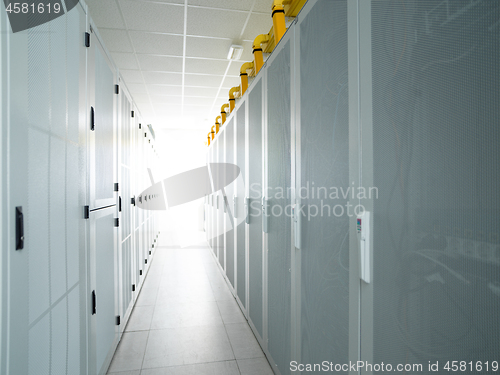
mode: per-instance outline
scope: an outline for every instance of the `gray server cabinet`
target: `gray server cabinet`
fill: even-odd
[[[372,338],[363,337],[370,352],[362,350],[362,358],[373,358],[373,362],[423,364],[425,373],[430,373],[427,364],[439,362],[442,373],[447,361],[459,360],[468,373],[477,372],[476,365],[480,360],[486,373],[485,361],[498,360],[500,325],[498,314],[500,303],[498,291],[500,268],[499,248],[500,200],[498,192],[500,152],[500,130],[498,123],[500,112],[500,74],[499,22],[500,10],[496,1],[372,1],[369,20],[371,24],[371,81],[361,81],[372,86],[372,104],[363,108],[373,112],[371,128],[366,138],[362,138],[361,152],[371,155],[371,161],[363,159],[363,186],[376,186],[379,195],[371,200],[373,212],[373,284],[362,286],[361,308],[373,314]]]
[[[248,105],[248,168],[246,172],[248,177],[249,198],[248,251],[248,286],[249,294],[248,298],[249,302],[247,307],[250,320],[257,331],[259,337],[262,341],[263,335],[263,265],[262,206],[263,190],[262,171],[263,159],[262,155],[263,149],[263,140],[262,135],[263,121],[263,80],[261,75],[252,84],[249,90],[247,99]]]
[[[227,277],[232,287],[235,288],[235,230],[234,226],[236,223],[237,218],[234,218],[234,198],[236,194],[237,182],[228,185],[225,191],[227,198],[227,211],[225,227],[225,233],[226,237],[225,241],[226,247],[226,268],[225,268]],[[226,146],[226,155],[225,159],[226,163],[235,164],[235,152],[234,154],[235,136],[234,117],[225,123],[224,127]]]
[[[325,360],[340,364],[348,363],[349,321],[349,228],[353,207],[348,207],[350,198],[334,193],[342,188],[345,192],[351,185],[349,178],[349,151],[347,9],[347,1],[317,1],[299,21],[296,28],[297,46],[296,55],[300,67],[297,78],[300,86],[296,100],[299,104],[298,123],[300,127],[296,145],[300,158],[298,162],[297,194],[304,214],[300,221],[300,315],[297,345],[301,363],[320,363]]]
[[[71,12],[52,21],[26,31],[13,34],[5,12],[1,11],[2,107],[2,180],[2,230],[4,235],[2,245],[2,348],[0,373],[5,374],[43,374],[86,373],[86,324],[87,300],[85,280],[85,239],[87,224],[83,217],[83,207],[86,203],[87,171],[86,167],[85,74],[86,49],[83,45],[83,33],[85,29],[85,13],[80,5]],[[22,207],[24,216],[24,248],[16,250],[15,207]]]
[[[291,46],[293,42],[292,33],[287,33],[276,48],[273,54],[267,62],[267,169],[267,181],[269,190],[268,211],[267,258],[267,292],[268,350],[273,360],[273,364],[281,374],[289,374],[291,357],[291,261],[292,239],[292,221],[290,216],[291,198],[289,194],[291,185]]]
[[[218,255],[219,247],[218,249],[219,241],[219,222],[218,218],[219,204],[219,192],[213,192],[213,205],[212,218],[213,222],[212,241],[212,249],[215,256],[218,260]],[[215,137],[213,141],[212,152],[212,163],[217,164],[218,160],[219,138]]]
[[[225,270],[225,240],[226,242],[225,233],[225,197],[223,193],[224,190],[220,190],[216,193],[217,195],[217,225],[218,229],[217,236],[217,247],[218,261],[223,270]],[[218,163],[225,163],[225,128],[221,128],[218,134],[217,147],[217,151]]]
[[[243,102],[236,110],[236,125],[235,129],[236,135],[236,164],[240,169],[240,175],[244,179],[244,184],[237,184],[236,202],[238,215],[246,216],[245,205],[245,165],[246,145],[245,141],[246,117],[246,103]],[[236,234],[237,238],[236,245],[236,266],[237,299],[242,307],[246,309],[246,269],[247,265],[246,252],[246,244],[245,231],[246,223],[243,219],[236,229]]]

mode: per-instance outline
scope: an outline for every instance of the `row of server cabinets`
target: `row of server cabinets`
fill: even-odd
[[[436,373],[459,365],[470,373],[497,373],[500,348],[500,239],[499,153],[500,136],[500,7],[496,1],[381,1],[309,0],[208,147],[207,163],[230,163],[239,166],[240,174],[234,182],[205,198],[205,228],[209,245],[233,293],[276,374],[307,373],[370,373],[375,372]],[[349,364],[364,361],[354,369]]]
[[[105,374],[124,329],[150,265],[159,231],[157,216],[136,206],[135,202],[149,185],[147,168],[154,169],[157,161],[153,135],[144,123],[82,2],[54,20],[18,33],[11,33],[6,13],[2,12],[1,24],[2,112],[1,156],[2,160],[1,275],[1,374]]]

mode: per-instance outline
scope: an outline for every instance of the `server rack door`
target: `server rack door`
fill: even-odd
[[[262,152],[263,102],[263,80],[261,74],[257,81],[252,83],[252,87],[248,94],[248,152],[249,154],[248,165],[249,205],[248,248],[248,263],[249,300],[247,309],[251,322],[257,331],[259,339],[262,340],[263,336],[263,266],[262,223],[262,204],[263,200],[262,177],[262,162],[263,164]]]
[[[85,373],[86,312],[84,255],[86,226],[82,209],[86,203],[86,136],[84,127],[85,109],[85,48],[82,42],[82,36],[85,29],[85,15],[81,6],[77,6],[74,11],[49,22],[25,31],[13,34],[7,19],[7,13],[2,11],[2,53],[3,97],[9,99],[2,104],[9,111],[2,113],[2,142],[7,148],[1,171],[9,171],[2,176],[2,185],[9,198],[3,201],[2,222],[9,229],[2,245],[2,274],[4,291],[3,316],[1,372],[18,374]],[[21,220],[16,220],[16,207],[22,207],[24,230],[24,247],[17,249],[20,235],[15,234]]]
[[[234,216],[234,207],[233,203],[235,194],[236,182],[228,185],[225,191],[227,200],[226,203],[226,221],[225,226],[226,242],[225,240],[226,248],[226,274],[229,281],[234,289],[235,284],[235,279],[234,275],[235,269],[235,259],[234,236],[235,231],[234,226],[236,219]],[[234,155],[234,118],[232,118],[224,124],[225,132],[225,137],[226,145],[225,149],[226,155],[225,161],[228,163],[235,164]]]
[[[225,270],[225,194],[222,193],[226,190],[221,190],[217,192],[218,200],[218,211],[217,215],[218,235],[218,259],[219,263],[223,270]],[[225,149],[225,130],[224,128],[219,131],[217,145],[217,151],[218,163],[224,163],[225,161],[224,155]]]
[[[91,43],[88,49],[88,97],[90,157],[90,232],[89,272],[90,274],[88,294],[92,313],[90,320],[89,361],[90,371],[100,374],[106,371],[118,342],[119,328],[116,324],[116,317],[119,313],[118,250],[116,220],[117,214],[115,186],[117,179],[116,112],[117,112],[115,86],[117,79],[113,66],[97,36],[91,29]]]
[[[218,259],[218,250],[219,252],[218,245],[219,241],[218,240],[219,235],[218,226],[218,219],[219,195],[219,191],[215,191],[213,194],[213,210],[212,214],[213,228],[213,232],[212,249],[217,259]],[[215,138],[213,142],[212,151],[212,159],[215,165],[218,161],[218,138]]]
[[[90,142],[90,188],[91,210],[116,204],[114,189],[117,174],[116,167],[116,134],[117,100],[114,93],[117,80],[113,66],[97,36],[92,32],[90,46],[88,50],[89,61],[88,68],[88,83]]]
[[[131,303],[133,298],[132,285],[135,283],[133,279],[135,273],[133,267],[133,253],[132,222],[132,205],[130,204],[131,190],[131,154],[133,146],[132,139],[134,120],[131,116],[132,106],[131,101],[124,87],[122,87],[119,94],[120,106],[119,147],[119,214],[120,224],[119,231],[120,277],[121,300],[120,302],[121,330],[123,331],[132,307]]]
[[[213,251],[213,228],[214,224],[213,221],[213,194],[209,194],[207,199],[208,199],[207,221],[209,224],[208,241],[211,251]],[[213,146],[212,143],[208,151],[208,161],[209,159],[208,167],[212,161]]]
[[[371,357],[375,363],[422,365],[424,372],[430,372],[429,365],[438,363],[440,373],[455,360],[465,372],[487,371],[494,372],[491,366],[493,360],[498,360],[500,332],[498,286],[500,267],[498,230],[500,226],[498,185],[500,153],[499,102],[499,10],[497,2],[452,2],[416,1],[396,2],[372,1],[368,10],[371,29],[365,31],[371,43],[372,81],[360,83],[372,86],[372,102],[363,109],[373,113],[370,136],[362,139],[363,187],[374,187],[370,201],[373,211],[373,281],[362,288],[362,310],[372,308],[373,320],[372,340],[371,353],[362,352],[362,359]]]
[[[300,88],[297,100],[300,108],[298,119],[300,135],[297,139],[297,147],[300,148],[297,175],[297,194],[301,204],[299,229],[300,247],[300,310],[298,351],[301,363],[321,363],[326,360],[336,364],[348,363],[349,320],[349,226],[353,216],[352,198],[335,192],[353,190],[349,175],[349,131],[347,13],[347,1],[320,1],[309,5],[296,30],[298,48],[296,52],[298,56]],[[330,32],[321,32],[327,28]]]
[[[290,196],[291,180],[291,94],[290,83],[291,77],[290,60],[291,56],[290,47],[290,33],[284,37],[267,62],[267,119],[268,153],[267,157],[269,198],[268,207],[267,265],[268,269],[267,281],[268,341],[268,350],[274,362],[275,366],[281,374],[289,374],[291,357],[291,281],[292,221],[290,216],[291,202]]]
[[[237,197],[236,202],[238,215],[246,216],[245,205],[245,162],[246,148],[245,139],[246,117],[246,103],[243,103],[236,111],[236,126],[235,130],[236,134],[236,163],[240,170],[240,174],[243,180],[243,184],[237,183]],[[237,300],[246,312],[246,245],[245,234],[246,222],[244,219],[236,228],[237,244],[236,251],[237,265],[236,269],[237,273]]]

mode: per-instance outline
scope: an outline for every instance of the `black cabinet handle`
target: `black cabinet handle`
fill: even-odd
[[[96,294],[94,289],[92,292],[92,315],[95,315],[96,313]]]
[[[91,123],[90,121],[91,127],[91,131],[94,131],[95,129],[95,112],[94,107],[91,107],[91,119],[90,117]]]
[[[23,207],[20,206],[16,207],[16,250],[20,250],[24,248],[24,220],[23,215],[22,208]]]
[[[119,212],[123,211],[122,210],[122,200],[120,195],[119,200]]]

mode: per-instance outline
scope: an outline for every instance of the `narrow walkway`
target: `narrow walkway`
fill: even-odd
[[[272,371],[248,324],[222,276],[208,247],[203,248],[172,249],[159,247],[157,251],[133,312],[111,364],[108,374],[139,375],[273,375]]]

